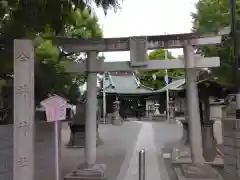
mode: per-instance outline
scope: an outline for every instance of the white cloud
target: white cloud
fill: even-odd
[[[122,8],[115,13],[113,10],[108,12],[106,18],[101,8],[95,10],[99,18],[100,24],[103,24],[104,34],[105,37],[117,37],[147,35],[158,35],[166,33],[168,34],[181,33],[186,33],[191,31],[192,23],[191,12],[195,12],[195,4],[198,0],[147,0],[149,1],[141,0],[123,0]],[[108,61],[124,61],[129,60],[129,52],[115,52],[113,53],[105,53],[106,59]],[[176,50],[172,50],[173,54],[177,55],[182,53],[181,48]]]

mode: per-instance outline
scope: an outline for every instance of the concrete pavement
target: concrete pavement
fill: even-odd
[[[105,143],[97,148],[97,163],[102,164],[106,164],[107,166],[106,175],[107,179],[112,180],[116,179],[119,172],[122,164],[124,160],[128,153],[132,150],[137,138],[139,132],[141,127],[141,125],[137,123],[133,122],[126,122],[120,126],[115,126],[108,124],[104,125],[100,125],[99,131],[101,139]],[[62,163],[63,175],[65,175],[80,164],[84,162],[84,149],[78,148],[68,148],[62,147]],[[64,123],[62,133],[62,139],[64,145],[68,142],[70,132],[68,128]]]
[[[118,176],[118,180],[137,180],[138,178],[138,152],[143,149],[145,150],[146,162],[146,179],[160,179],[160,174],[159,170],[158,157],[159,155],[157,149],[156,151],[156,146],[154,142],[154,136],[153,132],[152,123],[146,122],[141,122],[142,127],[138,136],[136,144],[134,148],[133,149],[132,155],[129,162],[128,159],[125,159],[124,164],[123,162],[122,168],[128,167],[125,177]]]
[[[121,167],[125,159],[133,149],[135,144],[137,140],[138,135],[141,128],[141,125],[135,122],[124,122],[123,125],[119,126],[109,125],[102,125],[102,127],[100,131],[100,135],[104,142],[104,144],[98,148],[97,153],[97,163],[103,163],[107,165],[106,176],[108,180],[116,180],[118,175],[120,172]]]
[[[180,124],[169,124],[165,122],[151,122],[132,121],[128,122],[124,122],[122,126],[104,125],[100,125],[100,136],[105,143],[97,148],[97,163],[105,164],[107,165],[106,176],[108,180],[138,180],[138,150],[143,148],[146,149],[146,180],[158,179],[165,180],[167,176],[164,163],[160,157],[161,150],[165,145],[170,146],[175,146],[180,139],[182,134],[182,130]],[[80,163],[84,162],[84,149],[70,149],[63,147],[62,152],[62,166],[64,175],[69,172]],[[63,143],[67,143],[69,136],[69,131],[67,126],[63,125],[62,135]]]

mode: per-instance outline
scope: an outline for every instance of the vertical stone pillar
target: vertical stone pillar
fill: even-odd
[[[86,130],[85,135],[86,133],[85,149],[84,154],[85,152],[85,161],[88,166],[95,164],[96,158],[96,134],[97,128],[96,130],[97,119],[96,115],[97,109],[97,73],[95,73],[91,72],[91,69],[96,61],[97,56],[97,52],[93,51],[88,53],[88,61],[87,59],[88,65],[88,70],[90,70],[90,72],[88,72],[87,79],[87,88],[86,107],[86,127],[85,125]]]
[[[186,73],[186,84],[187,94],[188,118],[187,118],[189,122],[190,140],[191,154],[193,162],[197,164],[202,164],[203,166],[204,162],[202,144],[201,124],[200,123],[199,102],[198,96],[197,81],[197,73],[195,68],[194,59],[194,49],[192,45],[187,42],[184,48],[184,53]]]
[[[86,113],[85,136],[85,146],[84,150],[85,156],[85,163],[84,165],[80,165],[74,170],[68,174],[64,177],[64,180],[82,179],[89,180],[95,179],[96,180],[100,179],[103,180],[105,179],[105,173],[106,165],[104,164],[96,164],[96,157],[97,153],[96,150],[97,144],[96,146],[97,134],[97,114],[96,116],[97,110],[97,73],[95,72],[91,72],[92,67],[94,67],[94,63],[96,62],[97,54],[97,52],[93,51],[92,51],[88,53],[88,59],[87,61],[88,65],[87,70],[88,68],[87,85],[87,90],[86,95],[87,93],[86,102]]]
[[[14,143],[13,174],[14,172],[13,179],[16,180],[35,180],[34,155],[34,142],[35,134],[34,113],[35,109],[34,96],[34,48],[31,40],[14,40]]]

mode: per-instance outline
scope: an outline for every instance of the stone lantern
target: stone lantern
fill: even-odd
[[[122,120],[119,113],[120,107],[120,102],[117,98],[116,100],[113,104],[114,107],[113,108],[114,110],[112,118],[112,124],[117,125],[121,125],[123,121]]]
[[[153,106],[155,106],[155,110],[152,116],[152,120],[162,121],[161,120],[163,119],[163,115],[162,117],[159,111],[160,104],[157,103]]]
[[[168,118],[170,124],[171,123],[175,123],[175,112],[176,108],[175,103],[174,101],[169,101],[169,120]]]
[[[155,106],[155,111],[153,115],[155,116],[159,116],[160,114],[159,110],[160,104],[157,103],[153,106]]]

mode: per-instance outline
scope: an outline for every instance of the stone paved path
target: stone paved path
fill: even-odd
[[[110,124],[105,125],[101,125],[99,130],[100,136],[104,143],[104,144],[97,148],[97,163],[107,164],[106,176],[108,180],[116,180],[120,170],[122,164],[127,154],[132,150],[134,146],[141,127],[141,125],[135,122],[125,122],[123,125],[119,126],[110,125]],[[65,175],[69,172],[79,164],[84,162],[84,149],[76,148],[68,148],[62,147],[62,161],[63,175]],[[62,138],[63,144],[67,143],[69,136],[69,128],[65,125],[62,131]]]
[[[138,180],[138,151],[144,148],[146,151],[146,180],[158,179],[161,180],[169,180],[168,175],[163,159],[161,156],[162,147],[163,148],[166,146],[170,147],[178,145],[182,136],[182,129],[181,125],[177,124],[169,124],[166,122],[146,122],[137,122],[142,125],[135,145],[133,149],[129,152],[124,161],[122,165],[121,170],[118,176],[117,180]]]
[[[141,149],[145,149],[146,155],[146,179],[149,180],[160,179],[159,165],[158,162],[159,155],[156,149],[154,141],[154,136],[153,132],[152,123],[148,122],[143,122],[142,125],[136,144],[134,148],[133,155],[131,158],[129,167],[126,176],[123,180],[137,180],[138,178],[138,153]],[[125,165],[124,163],[123,166]]]
[[[138,180],[138,150],[145,148],[146,150],[146,180],[167,180],[167,176],[164,163],[160,157],[161,150],[165,145],[170,146],[175,145],[181,139],[182,127],[177,124],[169,124],[165,122],[156,122],[133,121],[129,122],[124,122],[122,126],[106,125],[100,125],[100,136],[105,143],[97,148],[97,163],[102,163],[107,165],[106,176],[108,180]],[[62,152],[62,160],[63,174],[67,173],[77,166],[80,163],[84,162],[84,149],[69,149],[63,147]],[[69,131],[66,125],[63,129],[62,134],[63,144],[66,143],[69,137]]]

